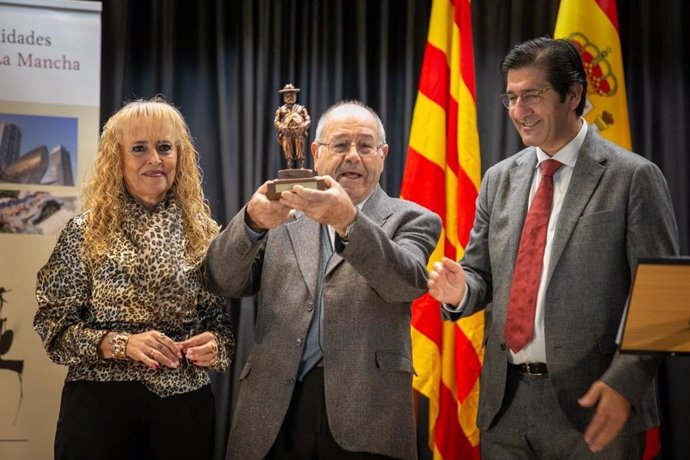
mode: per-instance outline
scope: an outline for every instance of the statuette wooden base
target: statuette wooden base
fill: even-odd
[[[299,185],[303,187],[318,190],[326,190],[326,185],[324,179],[315,179],[313,170],[309,169],[301,168],[299,169],[283,169],[278,172],[278,178],[269,182],[267,195],[269,199],[274,200],[279,199],[282,192],[291,190],[295,185]]]

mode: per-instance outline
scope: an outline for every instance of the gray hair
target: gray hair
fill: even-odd
[[[385,131],[381,120],[377,113],[372,108],[357,100],[345,100],[336,103],[331,106],[323,113],[319,119],[317,126],[315,138],[316,142],[323,142],[321,137],[326,123],[328,122],[333,111],[341,107],[350,105],[360,107],[364,109],[371,114],[371,116],[375,119],[377,126],[378,143],[385,144],[386,142]]]

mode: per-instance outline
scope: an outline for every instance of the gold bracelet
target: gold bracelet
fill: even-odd
[[[210,367],[214,367],[217,366],[220,361],[221,351],[220,352],[221,342],[218,336],[215,332],[212,332],[215,341],[217,346],[216,347],[216,358],[210,365]]]
[[[125,360],[129,359],[126,353],[126,348],[130,335],[126,333],[118,333],[110,337],[110,346],[112,355],[114,359],[121,360]]]

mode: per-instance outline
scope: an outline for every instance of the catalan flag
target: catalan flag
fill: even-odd
[[[474,219],[475,205],[481,178],[480,152],[477,125],[471,10],[469,0],[433,0],[428,36],[412,123],[409,146],[401,193],[403,198],[419,203],[440,215],[443,221],[443,232],[436,250],[431,256],[430,265],[444,255],[456,260],[462,257]],[[453,323],[441,321],[440,304],[427,294],[413,304],[411,327],[414,365],[418,374],[413,381],[414,388],[429,399],[429,443],[435,459],[479,459],[479,431],[476,425],[480,374],[483,356],[481,345],[484,325],[483,313]]]
[[[631,151],[631,142],[626,93],[624,79],[616,0],[561,0],[554,34],[554,38],[565,38],[574,43],[580,51],[588,81],[587,103],[585,107],[585,118],[592,128],[597,130],[605,138]],[[655,427],[647,432],[644,460],[653,459],[660,451],[659,428]]]

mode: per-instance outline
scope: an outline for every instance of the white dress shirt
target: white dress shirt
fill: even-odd
[[[544,317],[544,305],[546,289],[546,279],[549,268],[552,248],[558,220],[561,209],[572,175],[577,158],[578,152],[584,141],[588,129],[587,123],[583,121],[581,129],[576,137],[551,157],[538,147],[536,148],[538,161],[533,177],[529,198],[529,206],[541,181],[540,165],[542,161],[549,159],[555,159],[563,164],[553,176],[554,186],[553,204],[548,226],[542,269],[537,296],[533,340],[517,353],[510,351],[509,361],[517,364],[527,362],[547,362],[545,348]]]

